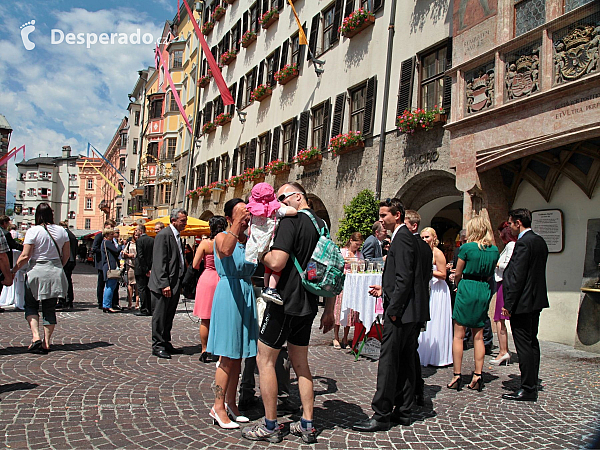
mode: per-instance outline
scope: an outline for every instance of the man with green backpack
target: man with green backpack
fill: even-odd
[[[276,443],[283,439],[282,426],[277,424],[277,382],[274,364],[285,341],[298,381],[303,410],[301,420],[290,425],[290,433],[300,437],[306,443],[316,443],[316,431],[313,425],[313,383],[307,357],[312,324],[317,314],[319,295],[326,297],[326,305],[321,320],[320,328],[326,333],[333,328],[335,296],[343,287],[343,259],[339,250],[329,238],[329,232],[325,223],[309,208],[306,192],[300,184],[291,181],[280,188],[277,195],[280,202],[297,210],[299,214],[281,219],[271,250],[263,256],[263,264],[274,271],[282,272],[277,288],[283,300],[283,306],[269,301],[259,332],[257,363],[259,368],[260,389],[265,411],[265,421],[256,425],[245,428],[241,435],[250,440],[261,440]]]

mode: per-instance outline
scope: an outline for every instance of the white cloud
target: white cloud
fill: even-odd
[[[153,63],[153,45],[110,45],[96,44],[89,49],[84,45],[50,44],[50,29],[57,28],[65,33],[134,33],[139,29],[141,34],[150,33],[156,39],[161,35],[163,24],[156,24],[142,13],[129,9],[89,11],[79,8],[54,12],[36,21],[36,29],[30,38],[37,45],[33,51],[26,51],[21,43],[19,21],[7,15],[0,5],[0,25],[9,36],[0,41],[0,112],[4,114],[13,128],[11,147],[26,144],[27,158],[43,155],[58,156],[63,145],[71,145],[75,153],[84,152],[88,141],[101,151],[105,149],[122,119],[127,113],[128,97],[138,77],[138,71]],[[9,168],[9,189],[14,191],[15,167],[11,164]]]

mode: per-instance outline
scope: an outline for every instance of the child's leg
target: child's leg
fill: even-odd
[[[265,283],[268,283],[268,287],[274,289],[276,289],[279,280],[281,275],[281,272],[272,272],[270,275],[268,280],[267,281],[266,274],[266,270],[265,273]]]
[[[271,269],[270,269],[265,266],[264,275],[264,286],[266,287],[270,287],[270,282],[272,273],[273,273]]]

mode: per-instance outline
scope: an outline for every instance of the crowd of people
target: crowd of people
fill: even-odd
[[[319,297],[304,285],[304,274],[326,224],[310,208],[307,195],[302,185],[290,181],[276,191],[264,182],[254,187],[249,201],[234,197],[225,204],[224,215],[209,219],[210,234],[192,252],[180,237],[187,224],[187,212],[182,209],[172,210],[169,226],[157,222],[155,239],[146,234],[146,225],[138,225],[129,241],[121,240],[115,222],[107,220],[92,247],[98,273],[97,304],[106,314],[119,312],[119,282],[126,286],[128,309],[140,316],[152,316],[152,355],[166,360],[184,351],[172,344],[171,329],[182,289],[184,274],[193,268],[198,275],[193,312],[200,320],[201,363],[217,362],[214,384],[214,402],[208,414],[220,428],[235,429],[250,420],[242,414],[256,402],[254,372],[257,367],[265,419],[241,430],[243,438],[279,443],[284,437],[277,415],[297,409],[288,403],[290,362],[297,376],[302,410],[300,421],[292,423],[289,431],[309,444],[318,441],[313,421],[313,383],[308,357],[312,326],[317,315]],[[356,431],[367,432],[389,429],[393,423],[410,425],[413,405],[423,405],[424,393],[421,365],[453,366],[454,374],[446,387],[460,392],[463,386],[462,365],[465,337],[469,329],[474,345],[474,369],[467,387],[480,392],[484,387],[483,365],[486,352],[485,333],[489,307],[494,291],[497,297],[494,318],[501,350],[491,364],[508,364],[510,359],[505,321],[510,319],[522,377],[520,390],[501,396],[507,400],[536,401],[540,355],[537,333],[540,311],[548,306],[544,269],[548,253],[544,239],[531,231],[531,213],[524,209],[513,210],[499,229],[505,249],[499,254],[488,218],[476,215],[467,223],[454,261],[450,264],[439,247],[437,232],[431,227],[420,228],[419,213],[406,209],[399,199],[387,199],[379,204],[379,220],[373,224],[371,237],[353,233],[341,251],[347,273],[355,260],[382,261],[382,284],[370,286],[369,295],[383,298],[383,331],[372,417],[353,426]],[[16,242],[0,232],[0,270],[3,286],[10,286],[21,269],[25,269],[24,310],[32,335],[29,352],[46,353],[51,350],[51,337],[56,325],[56,304],[72,307],[73,293],[70,275],[74,266],[76,245],[66,228],[55,224],[51,206],[42,202],[35,211],[35,226],[27,231],[19,258],[14,263],[8,259]],[[324,333],[334,330],[333,347],[339,349],[349,346],[349,329],[361,316],[343,307],[343,293],[326,298],[319,325]],[[43,319],[43,336],[38,329],[40,301]],[[237,400],[242,362],[244,366],[239,404]]]

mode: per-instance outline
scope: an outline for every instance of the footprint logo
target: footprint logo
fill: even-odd
[[[29,40],[29,36],[35,29],[35,20],[31,20],[31,21],[21,25],[21,35],[24,47],[28,50],[33,50],[36,44]]]

